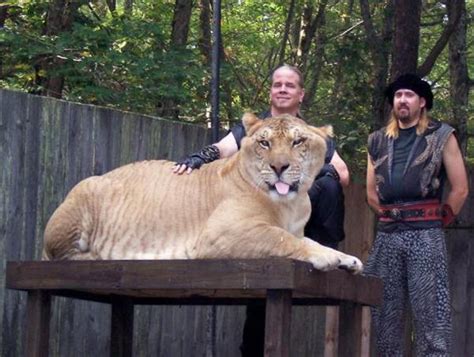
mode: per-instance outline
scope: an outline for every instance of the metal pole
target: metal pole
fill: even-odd
[[[212,45],[212,58],[211,65],[212,69],[211,78],[211,116],[212,142],[214,143],[218,141],[219,137],[219,96],[220,74],[219,72],[220,68],[220,46],[221,34],[220,30],[221,18],[221,4],[220,0],[213,0],[213,8]]]
[[[219,131],[220,127],[219,120],[219,96],[220,74],[220,61],[221,21],[221,4],[220,0],[213,0],[213,9],[212,44],[211,67],[212,67],[211,74],[211,135],[212,143],[216,143],[219,139]],[[210,314],[209,318],[210,326],[211,347],[207,354],[212,357],[216,356],[216,319],[217,311],[215,306],[210,309]]]

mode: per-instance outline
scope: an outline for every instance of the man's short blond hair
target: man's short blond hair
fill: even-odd
[[[286,64],[283,64],[275,69],[272,73],[271,77],[271,81],[273,84],[273,78],[276,71],[280,69],[286,69],[291,71],[298,75],[298,79],[299,77],[298,83],[301,88],[304,88],[304,80],[302,72],[295,66],[290,65]]]

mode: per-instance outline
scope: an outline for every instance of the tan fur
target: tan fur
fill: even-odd
[[[356,258],[322,246],[303,236],[303,229],[310,213],[310,204],[307,191],[323,164],[326,147],[324,137],[331,134],[331,128],[315,128],[294,117],[286,116],[260,120],[250,113],[242,118],[248,134],[243,140],[241,150],[229,159],[218,160],[188,174],[178,175],[171,173],[174,163],[166,161],[143,161],[124,166],[101,176],[90,177],[76,185],[52,216],[46,227],[43,255],[45,259],[158,259],[233,258],[287,257],[311,262],[317,269],[325,270],[343,267],[359,273],[362,263]],[[270,188],[278,179],[299,188],[282,196]]]

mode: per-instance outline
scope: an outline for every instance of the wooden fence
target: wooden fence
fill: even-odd
[[[97,107],[70,103],[53,99],[0,90],[0,308],[0,356],[22,356],[25,306],[26,294],[4,290],[4,273],[6,261],[40,259],[42,246],[42,233],[48,218],[74,184],[87,176],[101,174],[125,163],[146,159],[166,159],[175,160],[209,143],[211,132],[201,127]],[[156,307],[140,306],[135,312],[134,356],[238,356],[245,311],[241,306],[217,307],[208,306]],[[53,307],[54,314],[51,323],[51,356],[108,356],[110,307],[98,303],[81,302],[58,299]],[[455,356],[474,356],[474,341],[469,335],[474,329],[474,274],[472,230],[473,214],[466,207],[459,227],[448,231],[448,245],[450,254],[455,336]],[[346,192],[346,239],[341,249],[366,259],[373,234],[373,218],[366,205],[364,187],[352,185]],[[323,356],[325,329],[324,307],[302,307],[296,307],[293,315],[292,344],[291,356]],[[474,207],[474,200],[471,196],[468,206]],[[315,336],[311,340],[302,336]]]

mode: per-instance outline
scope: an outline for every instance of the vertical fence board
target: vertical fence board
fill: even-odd
[[[461,235],[456,232],[451,232],[448,234],[447,245],[449,258],[449,269],[450,287],[452,298],[451,304],[452,308],[453,331],[466,331],[468,324],[468,314],[466,314],[468,303],[468,292],[467,285],[469,273],[469,243],[470,237],[466,237]],[[452,348],[453,356],[461,356],[465,355],[466,337],[465,333],[453,333]]]
[[[208,307],[207,315],[209,321],[206,325],[211,337],[213,332],[215,335],[215,344],[214,348],[215,356],[237,357],[241,355],[239,349],[241,342],[246,312],[245,307],[241,306],[218,306],[217,309],[215,318],[216,324],[216,331],[212,331],[212,326],[211,321],[214,316],[211,307]],[[231,345],[235,348],[230,348]]]
[[[7,238],[6,234],[7,220],[7,209],[10,192],[8,181],[11,176],[9,171],[10,161],[9,145],[7,145],[7,139],[8,135],[7,130],[7,122],[6,107],[4,98],[7,93],[0,91],[0,162],[1,166],[0,175],[0,260],[2,263],[0,267],[0,327],[4,326],[4,309],[6,308],[5,299],[5,291],[1,290],[5,285],[5,272],[6,256],[5,247]],[[1,328],[0,331],[0,353],[4,354],[5,348],[3,328]]]
[[[291,356],[323,356],[324,352],[325,330],[325,316],[326,308],[323,306],[299,306],[293,308],[292,319],[291,354]],[[316,340],[320,343],[315,343]]]
[[[26,101],[26,97],[18,97],[13,93],[8,92],[3,94],[2,107],[2,117],[6,120],[4,125],[6,144],[2,165],[6,165],[2,169],[7,175],[5,182],[5,218],[3,230],[4,236],[3,249],[2,280],[4,275],[6,260],[21,259],[22,233],[23,225],[21,204],[23,197],[22,187],[24,178],[21,171],[23,166],[24,154],[23,148],[24,142],[24,124]],[[16,293],[8,291],[5,295],[5,303],[3,307],[2,326],[1,330],[3,343],[2,348],[2,353],[7,356],[22,355],[24,346],[8,343],[22,339],[21,327],[25,306],[25,298]]]
[[[112,112],[101,108],[95,108],[93,115],[94,120],[93,141],[93,147],[92,149],[94,153],[93,172],[94,175],[100,175],[108,171],[117,166],[118,165],[113,165],[113,153],[116,149],[114,151],[114,144],[118,141],[113,137],[114,129],[114,124]]]

